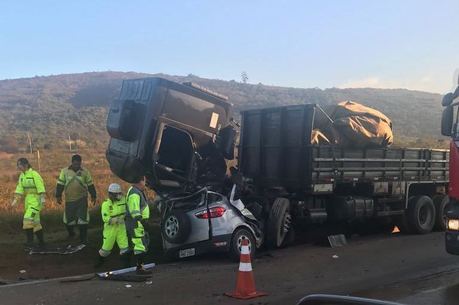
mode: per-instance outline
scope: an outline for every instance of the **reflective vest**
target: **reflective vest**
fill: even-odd
[[[108,223],[111,218],[120,218],[124,219],[126,215],[126,200],[123,196],[121,199],[114,202],[110,199],[106,199],[102,204],[101,209],[102,219],[105,224],[109,224]]]
[[[61,170],[57,183],[64,186],[65,200],[68,202],[75,201],[87,196],[88,190],[88,186],[93,184],[92,178],[88,170],[81,168],[76,172],[69,167]]]
[[[128,218],[135,219],[140,217],[142,219],[149,219],[150,213],[149,209],[148,202],[144,193],[135,187],[131,187],[128,191],[126,197],[127,206],[126,217]]]

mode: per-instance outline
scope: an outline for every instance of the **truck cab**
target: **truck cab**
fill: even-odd
[[[443,136],[450,137],[450,157],[449,164],[450,168],[449,173],[450,177],[449,190],[449,209],[446,214],[446,218],[447,228],[445,236],[446,249],[449,254],[459,255],[459,77],[458,79],[458,86],[455,91],[446,94],[442,100],[442,106],[445,107],[443,111],[441,125],[441,132]]]
[[[150,186],[158,192],[171,190],[182,191],[207,180],[220,180],[224,178],[226,171],[225,159],[233,159],[234,140],[235,132],[231,132],[232,105],[228,103],[226,97],[191,83],[179,84],[165,79],[153,77],[149,78],[128,80],[123,82],[119,98],[112,103],[107,120],[107,129],[111,138],[106,155],[112,171],[126,182],[134,182],[138,176],[145,175]]]

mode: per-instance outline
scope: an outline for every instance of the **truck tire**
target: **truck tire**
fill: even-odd
[[[407,215],[396,216],[396,224],[402,234],[409,234],[413,233],[411,230],[411,228],[408,223]]]
[[[408,205],[407,218],[409,229],[412,233],[419,234],[426,234],[432,231],[435,223],[435,209],[434,204],[431,198],[427,196],[424,195],[412,197],[409,201]]]
[[[256,257],[255,256],[256,248],[256,244],[255,239],[253,235],[248,228],[239,228],[234,232],[232,236],[230,249],[229,254],[231,259],[236,262],[239,262],[241,253],[242,240],[247,239],[249,242],[249,249],[251,257],[252,258]]]
[[[292,218],[290,212],[290,203],[288,199],[284,198],[276,198],[273,204],[268,218],[267,227],[267,234],[266,243],[269,248],[279,248],[285,246],[290,242],[294,242],[292,240],[293,229],[292,224]]]
[[[178,210],[169,211],[165,216],[161,224],[161,232],[164,239],[171,243],[178,244],[184,242],[189,236],[191,232],[191,226],[190,221],[188,217],[185,212]]]
[[[435,224],[434,229],[438,231],[446,231],[445,212],[449,203],[449,197],[446,195],[437,194],[432,198],[435,208],[436,215],[435,220]]]

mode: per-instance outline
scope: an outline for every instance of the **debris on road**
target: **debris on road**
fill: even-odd
[[[136,267],[131,267],[127,268],[116,270],[109,271],[105,272],[97,273],[97,276],[102,277],[100,278],[106,277],[110,275],[117,275],[124,274],[135,271],[136,269]],[[154,267],[155,267],[155,263],[152,263],[144,265],[144,267],[146,270],[151,269]]]
[[[80,251],[86,247],[86,245],[85,244],[81,244],[74,246],[69,244],[63,247],[59,247],[47,248],[44,249],[40,248],[33,248],[29,251],[29,255],[40,254],[40,255],[51,254],[55,254],[64,255],[73,254]]]
[[[131,288],[133,286],[129,284],[126,284],[125,287],[127,288]]]
[[[335,255],[332,256],[333,259],[338,259],[339,257],[339,256],[335,254]]]
[[[19,273],[23,274],[26,273],[26,270],[19,270]]]
[[[65,278],[64,278],[59,281],[62,283],[69,283],[85,281],[91,280],[97,276],[94,274],[86,274],[84,275],[73,276]]]
[[[137,267],[131,267],[127,268],[116,270],[105,272],[98,273],[96,274],[100,279],[118,281],[139,282],[143,282],[151,277],[151,274],[146,276],[144,275],[139,275],[135,274],[136,268]],[[152,263],[144,265],[144,268],[147,270],[151,269],[155,267],[155,263]]]
[[[347,245],[347,241],[345,235],[343,234],[340,234],[336,235],[332,235],[328,236],[328,240],[331,247],[333,248],[337,247],[341,247]]]

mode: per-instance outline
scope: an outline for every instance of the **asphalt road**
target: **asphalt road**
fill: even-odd
[[[200,258],[170,264],[158,265],[154,270],[152,283],[130,283],[131,287],[125,287],[129,283],[95,280],[73,283],[62,283],[58,281],[24,284],[13,286],[0,286],[0,304],[79,304],[127,304],[131,305],[152,304],[294,304],[305,295],[313,293],[327,293],[348,294],[397,301],[407,304],[458,304],[459,288],[459,257],[448,255],[444,250],[443,233],[433,233],[425,236],[405,235],[375,236],[351,240],[347,246],[333,249],[304,244],[263,254],[253,261],[253,266],[257,288],[268,293],[266,297],[245,301],[235,300],[222,295],[234,288],[238,265],[230,262],[224,257],[212,257]]]

